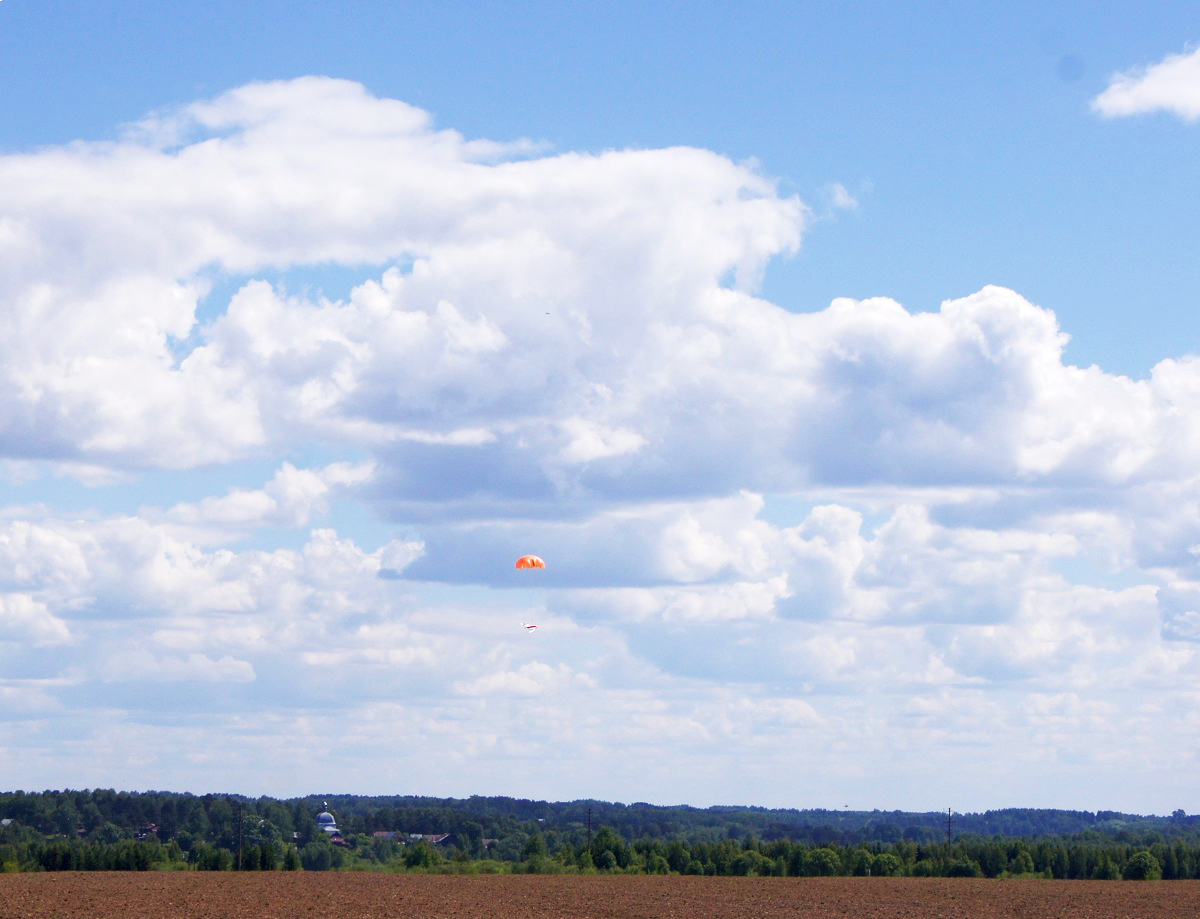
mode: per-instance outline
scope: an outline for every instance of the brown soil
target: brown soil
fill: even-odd
[[[431,876],[346,873],[177,873],[44,873],[0,876],[0,919],[173,919],[361,919],[445,917],[690,917],[738,917],[809,917],[813,919],[974,919],[1054,917],[1077,919],[1180,919],[1200,916],[1200,881],[1135,882],[939,879],[819,878],[812,879],[564,876]]]

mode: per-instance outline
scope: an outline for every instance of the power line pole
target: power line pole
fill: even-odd
[[[238,842],[237,865],[237,870],[243,870],[243,810],[244,806],[242,802],[239,802],[238,809]]]
[[[589,855],[592,855],[592,808],[589,806],[588,813],[587,840],[587,848]]]

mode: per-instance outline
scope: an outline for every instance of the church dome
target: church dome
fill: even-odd
[[[316,817],[316,822],[323,826],[330,825],[334,825],[336,821],[334,817],[331,813],[325,811],[320,813]]]

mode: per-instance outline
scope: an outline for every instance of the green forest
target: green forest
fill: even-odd
[[[100,790],[0,793],[0,869],[4,872],[79,870],[339,870],[457,873],[628,873],[766,876],[897,876],[1040,877],[1049,879],[1146,880],[1200,878],[1200,819],[1178,811],[1168,817],[1041,809],[1006,809],[979,813],[772,809],[736,806],[704,808],[625,804],[588,800],[556,803],[497,797],[446,799],[411,796],[314,796],[290,799]]]

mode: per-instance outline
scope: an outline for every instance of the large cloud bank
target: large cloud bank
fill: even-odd
[[[546,155],[532,145],[472,141],[433,126],[427,114],[344,81],[313,78],[252,86],[135,124],[121,142],[73,145],[0,158],[0,438],[15,497],[0,519],[0,696],[7,725],[0,761],[17,783],[242,790],[278,794],[334,789],[775,804],[941,807],[949,793],[974,806],[1019,804],[1172,809],[1196,766],[1200,584],[1200,362],[1167,358],[1143,381],[1067,365],[1054,313],[996,287],[916,313],[888,299],[839,300],[817,313],[794,313],[753,294],[770,261],[798,248],[809,212],[756,170],[697,148]],[[75,477],[96,489],[149,474],[176,494],[116,513],[82,512],[58,499],[54,483]],[[361,272],[349,296],[332,301],[265,280],[332,264]],[[329,522],[332,506],[357,507],[393,525],[395,539],[370,546]],[[251,462],[275,467],[269,482],[197,495],[197,484]],[[536,549],[552,562],[536,582],[509,570],[516,555]],[[543,628],[531,637],[518,628],[532,604]],[[1151,765],[1165,777],[1151,788],[1137,778]]]

